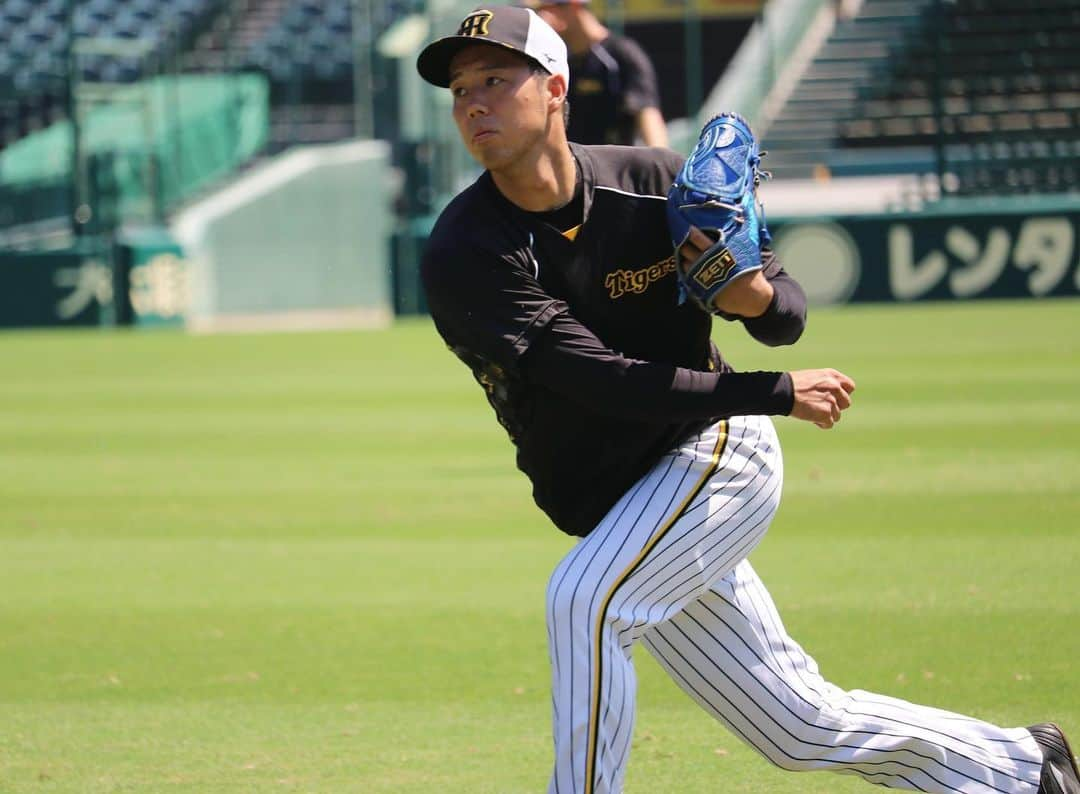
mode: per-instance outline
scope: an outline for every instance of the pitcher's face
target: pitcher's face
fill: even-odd
[[[461,50],[450,62],[450,87],[453,97],[453,116],[464,144],[472,156],[486,169],[494,171],[516,163],[546,140],[551,115],[546,73],[534,71],[528,60],[520,55],[493,45],[477,44]]]

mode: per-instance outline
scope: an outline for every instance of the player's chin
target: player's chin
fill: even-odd
[[[479,143],[470,142],[468,148],[473,158],[483,167],[488,170],[496,170],[510,163],[513,159],[512,153],[505,148],[487,138]]]

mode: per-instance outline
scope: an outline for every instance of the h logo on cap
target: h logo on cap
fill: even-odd
[[[488,26],[490,21],[494,16],[493,12],[486,10],[481,10],[472,13],[463,20],[457,33],[458,36],[467,36],[471,37],[488,35]]]

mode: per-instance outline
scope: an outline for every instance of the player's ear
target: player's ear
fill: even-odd
[[[566,102],[568,88],[566,78],[560,74],[552,74],[547,77],[546,86],[549,108],[561,111],[562,105]]]

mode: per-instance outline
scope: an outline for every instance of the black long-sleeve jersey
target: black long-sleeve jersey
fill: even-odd
[[[790,375],[777,372],[734,372],[710,340],[712,317],[688,302],[678,306],[674,257],[665,219],[666,192],[682,164],[682,157],[666,149],[570,145],[579,171],[579,192],[570,208],[578,225],[551,225],[552,213],[527,213],[503,197],[486,171],[447,206],[432,231],[422,263],[422,276],[434,324],[451,350],[471,369],[517,449],[517,466],[532,479],[534,499],[560,529],[572,535],[586,536],[626,490],[676,444],[717,418],[748,414],[787,414],[794,403]],[[804,329],[806,305],[802,290],[766,248],[763,258],[776,295],[764,316],[742,322],[754,337],[769,345],[793,343]]]

